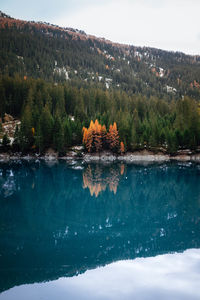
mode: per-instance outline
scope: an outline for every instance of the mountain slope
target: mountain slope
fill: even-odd
[[[112,88],[144,94],[148,96],[155,95],[159,97],[179,97],[186,94],[199,98],[200,90],[200,56],[192,56],[177,52],[170,52],[147,47],[138,47],[114,43],[104,39],[89,35],[82,31],[70,28],[63,28],[48,23],[32,22],[17,20],[2,13],[0,15],[0,65],[1,73],[13,76],[16,72],[23,76],[38,78],[42,78],[48,81],[60,82],[68,80],[75,80],[87,84],[94,84],[103,88]]]

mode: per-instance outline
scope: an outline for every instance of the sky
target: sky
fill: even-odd
[[[15,18],[26,20],[44,21],[66,27],[71,27],[83,30],[87,33],[99,37],[103,37],[112,41],[138,46],[148,46],[166,50],[179,51],[189,54],[200,55],[200,0],[58,0],[54,1],[48,0],[36,0],[32,1],[22,0],[0,0],[0,10]]]

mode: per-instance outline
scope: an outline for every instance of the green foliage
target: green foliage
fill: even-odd
[[[126,150],[164,148],[173,153],[180,149],[188,148],[195,149],[200,146],[200,88],[199,84],[200,72],[200,58],[177,52],[169,52],[146,47],[118,46],[98,39],[80,38],[73,36],[67,31],[49,25],[34,23],[26,23],[8,18],[7,25],[1,23],[0,30],[0,117],[7,113],[21,120],[21,126],[16,130],[13,148],[23,151],[37,150],[41,153],[50,147],[63,154],[67,148],[82,142],[82,126],[88,127],[90,120],[97,119],[108,128],[110,124],[117,123],[120,139],[125,145]],[[164,73],[160,76],[161,67]],[[84,36],[83,32],[78,33]]]
[[[45,105],[40,116],[39,121],[38,127],[36,131],[37,141],[37,145],[40,151],[42,151],[52,146],[53,142],[52,137],[53,139],[53,131],[54,121],[49,109],[48,105]]]
[[[10,139],[8,137],[6,133],[3,137],[2,141],[2,145],[4,150],[7,150],[10,143]]]
[[[59,152],[59,153],[63,153],[64,151],[64,129],[60,118],[57,114],[54,121],[53,132],[53,144],[55,148],[55,150]]]
[[[199,102],[188,97],[174,101],[168,102],[154,97],[148,98],[132,94],[128,94],[122,91],[106,91],[98,88],[90,87],[85,88],[66,83],[55,85],[44,81],[40,79],[28,79],[24,82],[23,78],[16,77],[12,78],[5,76],[0,76],[0,88],[5,96],[2,101],[4,101],[2,107],[6,107],[8,112],[12,111],[14,117],[20,117],[21,121],[21,126],[16,131],[14,143],[15,147],[23,151],[29,151],[35,148],[39,153],[43,152],[50,147],[61,153],[65,152],[67,148],[82,143],[82,126],[88,127],[91,119],[98,119],[101,124],[105,124],[107,128],[116,121],[119,134],[119,140],[124,142],[126,150],[165,148],[171,153],[175,153],[179,149],[189,148],[196,149],[200,144],[200,117]],[[19,87],[19,94],[24,95],[20,101],[12,108],[12,99],[14,99],[16,94],[12,87],[16,85],[17,83]]]
[[[47,26],[43,24],[31,23],[24,23],[17,19],[17,25],[11,24],[12,20],[10,18],[8,27],[0,24],[0,48],[1,52],[0,59],[0,66],[1,74],[15,77],[17,72],[20,76],[37,78],[41,78],[47,81],[57,83],[66,82],[69,78],[72,82],[76,82],[78,86],[92,86],[105,89],[106,83],[109,83],[110,87],[128,92],[144,95],[149,98],[152,96],[170,100],[186,94],[196,99],[200,97],[199,81],[200,75],[199,57],[186,55],[178,52],[170,52],[152,48],[145,47],[125,46],[118,47],[110,43],[96,39],[85,38],[85,34],[81,32],[83,38],[77,38],[77,36],[73,36],[67,31],[51,26]],[[5,107],[0,107],[0,114],[6,112],[12,114],[23,100],[26,95],[21,93],[21,87],[16,80],[14,87],[10,81],[10,88],[15,94],[15,98],[9,98],[0,85],[0,97],[7,97],[8,105],[11,100],[13,104],[10,111]],[[99,95],[89,110],[94,112],[94,106],[101,111],[105,111],[107,103]],[[142,97],[138,99],[138,113],[142,122],[145,115],[145,107]],[[76,107],[76,116],[83,119],[84,113],[88,114],[83,107],[80,98],[80,106]],[[56,105],[55,101],[57,97],[62,98],[59,89],[54,89],[52,96],[52,106]],[[72,101],[79,101],[74,94],[74,100],[70,97],[71,91],[64,91],[64,97],[71,98]],[[165,113],[166,106],[163,104],[159,107],[160,113]],[[167,92],[167,87],[173,87],[178,92]],[[67,113],[72,113],[71,103],[68,102]],[[123,104],[122,99],[118,99],[117,104],[119,109]],[[60,101],[58,109],[63,108],[63,101]],[[164,74],[160,75],[160,68],[164,69]],[[21,84],[26,86],[26,82]]]
[[[24,111],[23,112],[21,124],[20,133],[20,147],[22,151],[26,151],[30,149],[34,142],[34,138],[32,132],[33,123],[32,114],[32,104],[30,101],[25,107]]]

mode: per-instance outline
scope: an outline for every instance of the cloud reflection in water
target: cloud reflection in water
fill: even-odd
[[[181,253],[159,255],[155,257],[143,258],[138,258],[134,260],[119,261],[93,270],[90,270],[81,275],[69,278],[63,278],[50,282],[39,284],[22,285],[22,286],[13,288],[1,294],[0,299],[5,300],[11,300],[18,299],[23,300],[27,299],[31,300],[36,299],[50,300],[55,298],[61,300],[67,299],[80,300],[85,299],[90,300],[111,299],[109,300],[134,299],[158,299],[189,300],[200,299],[200,291],[199,287],[200,277],[200,249],[191,249]]]

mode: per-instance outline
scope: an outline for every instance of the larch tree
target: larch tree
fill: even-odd
[[[102,127],[101,125],[101,129],[102,143],[102,148],[104,148],[104,150],[107,146],[107,132],[106,127],[104,124]]]
[[[102,127],[101,124],[100,125],[98,121],[96,118],[94,125],[94,144],[95,150],[96,152],[100,152],[102,149],[102,142],[101,127]]]
[[[88,152],[94,152],[92,151],[99,152],[103,149],[104,142],[104,138],[106,141],[106,129],[105,125],[101,126],[103,125],[99,124],[98,120],[96,118],[95,123],[91,120],[89,128],[83,127],[82,131],[83,133],[83,137],[82,141],[86,148]]]
[[[125,147],[123,142],[121,142],[120,145],[120,152],[122,155],[125,151]]]
[[[91,119],[90,125],[87,131],[87,136],[85,146],[86,144],[86,148],[88,152],[92,152],[93,148],[93,144],[94,132],[94,123]]]
[[[109,131],[107,135],[107,139],[110,150],[115,151],[113,152],[118,152],[119,148],[119,136],[117,128],[117,125],[115,121],[113,125],[111,124],[109,128]]]

